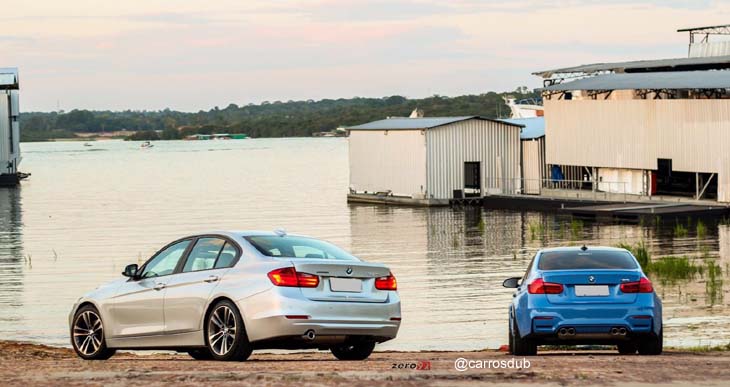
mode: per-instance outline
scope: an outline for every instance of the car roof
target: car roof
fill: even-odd
[[[195,233],[190,236],[209,235],[219,235],[228,237],[235,240],[239,238],[253,236],[280,236],[276,231],[244,230],[213,230],[215,231],[210,231]],[[286,236],[308,237],[304,235],[287,233],[286,233]]]
[[[568,246],[566,247],[559,247],[547,248],[539,250],[539,253],[550,252],[565,252],[582,251],[583,246]],[[626,249],[622,248],[602,246],[586,246],[586,252],[595,251],[627,251]]]

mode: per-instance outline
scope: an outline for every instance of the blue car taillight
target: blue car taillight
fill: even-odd
[[[528,285],[528,293],[533,294],[558,294],[562,293],[564,288],[562,284],[548,282],[544,282],[543,278],[538,278]]]
[[[653,292],[653,286],[650,280],[649,280],[643,276],[640,281],[621,283],[620,288],[621,292],[626,293],[649,293]]]

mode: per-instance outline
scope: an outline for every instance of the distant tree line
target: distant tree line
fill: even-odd
[[[194,113],[174,111],[167,109],[159,111],[99,111],[75,110],[68,112],[38,112],[20,113],[21,141],[41,141],[53,138],[72,138],[76,132],[93,133],[112,132],[125,130],[138,132],[130,138],[141,140],[176,139],[192,134],[231,133],[245,133],[253,137],[282,137],[311,136],[313,132],[329,131],[341,126],[349,126],[393,116],[408,116],[414,108],[422,109],[426,117],[441,116],[480,115],[488,117],[508,117],[509,109],[504,103],[502,96],[511,96],[518,99],[539,97],[536,93],[530,91],[525,87],[520,87],[514,93],[490,93],[452,97],[434,96],[421,99],[410,99],[400,96],[373,98],[330,99],[283,102],[279,101],[241,106],[232,103],[223,109],[216,107],[208,111]]]

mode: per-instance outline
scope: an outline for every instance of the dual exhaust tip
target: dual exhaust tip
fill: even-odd
[[[627,329],[623,327],[613,327],[612,329],[611,327],[610,334],[613,336],[626,336],[627,332]]]
[[[563,327],[564,328],[560,328],[558,332],[559,336],[574,336],[576,332],[575,329],[576,328],[571,327],[567,328]]]

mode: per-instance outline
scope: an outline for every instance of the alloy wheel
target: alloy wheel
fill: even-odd
[[[236,339],[236,318],[234,313],[227,305],[222,305],[215,309],[210,315],[208,325],[208,341],[210,345],[210,349],[218,356],[224,356],[232,349]]]
[[[73,329],[73,339],[76,347],[83,355],[90,356],[98,352],[102,344],[103,336],[103,327],[101,319],[94,311],[87,310],[77,316]]]

